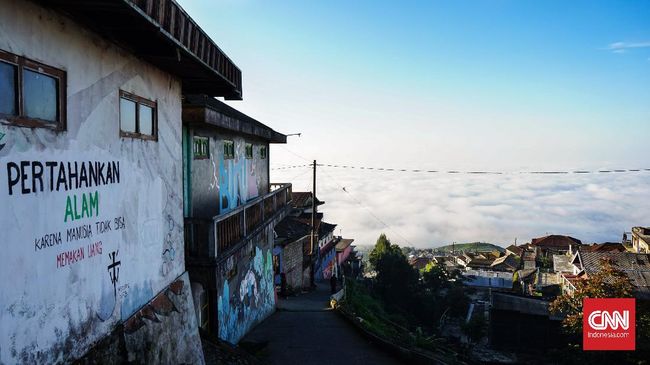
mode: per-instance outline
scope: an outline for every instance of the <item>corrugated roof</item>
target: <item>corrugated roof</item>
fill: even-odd
[[[311,231],[310,225],[301,222],[293,217],[286,217],[276,225],[274,229],[277,236],[277,240],[280,242],[291,242],[309,235]]]
[[[581,247],[578,251],[578,258],[586,275],[592,275],[601,270],[603,259],[610,260],[615,268],[623,272],[628,276],[640,295],[644,297],[650,297],[650,254],[640,254],[625,252],[590,252]]]
[[[296,208],[307,209],[311,208],[311,202],[312,192],[292,192],[292,205]],[[325,204],[316,197],[316,206],[320,205]]]
[[[340,252],[344,250],[349,246],[350,246],[354,239],[342,239],[336,244],[336,248],[337,252]]]
[[[511,245],[507,247],[506,250],[510,251],[519,256],[521,256],[524,250],[522,249],[524,248],[515,245]]]

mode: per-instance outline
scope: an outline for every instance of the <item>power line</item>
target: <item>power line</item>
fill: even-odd
[[[324,170],[320,170],[328,176],[331,180],[333,182],[354,201],[358,205],[367,211],[369,214],[371,216],[386,228],[394,233],[406,242],[409,246],[413,246],[410,241],[401,234],[391,227],[380,218],[376,215],[366,206],[359,200],[354,197],[351,192],[346,189],[345,187],[338,183],[336,179],[325,171]]]
[[[418,169],[395,168],[383,167],[375,167],[348,165],[318,164],[318,166],[343,169],[354,169],[375,171],[398,172],[414,173],[453,174],[480,175],[495,175],[518,174],[543,175],[558,175],[581,174],[605,174],[609,173],[614,174],[621,173],[650,172],[650,168],[640,169],[613,169],[591,170],[548,170],[526,171],[498,171],[462,170],[440,170]],[[276,167],[270,170],[280,170],[304,167],[309,165],[292,165],[290,166]]]

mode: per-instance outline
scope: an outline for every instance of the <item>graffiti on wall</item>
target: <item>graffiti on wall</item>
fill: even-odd
[[[258,172],[258,163],[256,159],[245,159],[245,142],[240,138],[235,141],[235,157],[232,159],[225,159],[223,153],[219,154],[219,179],[215,175],[215,180],[218,185],[219,191],[219,205],[222,213],[225,213],[243,204],[247,201],[260,195],[260,187],[262,183],[261,176]]]
[[[255,248],[255,254],[252,258],[244,253],[238,262],[247,268],[242,273],[229,280],[224,280],[219,292],[217,305],[219,332],[219,338],[235,344],[255,325],[272,313],[275,307],[275,291],[273,281],[273,261],[268,234],[264,233],[259,236],[260,240]]]

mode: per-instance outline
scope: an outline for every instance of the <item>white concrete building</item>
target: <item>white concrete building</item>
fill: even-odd
[[[7,260],[0,267],[0,363],[66,363],[82,358],[101,363],[131,361],[139,363],[204,363],[184,255],[183,228],[182,94],[203,93],[214,97],[241,98],[241,73],[174,1],[98,0],[91,4],[75,1],[24,1],[0,0],[0,186],[2,249]]]

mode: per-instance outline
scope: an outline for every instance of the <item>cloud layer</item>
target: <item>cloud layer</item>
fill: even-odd
[[[622,234],[637,225],[650,225],[650,205],[646,202],[650,193],[650,171],[586,175],[530,175],[514,174],[481,176],[341,170],[324,167],[319,170],[318,195],[327,203],[321,208],[328,222],[336,223],[346,237],[355,238],[357,244],[373,244],[379,234],[385,232],[395,244],[430,247],[456,242],[480,241],[508,245],[516,239],[518,243],[530,242],[531,238],[551,233],[571,235],[586,242],[620,241]],[[309,190],[311,185],[311,173],[296,177],[301,170],[281,170],[273,172],[272,181],[294,180],[294,191]]]

